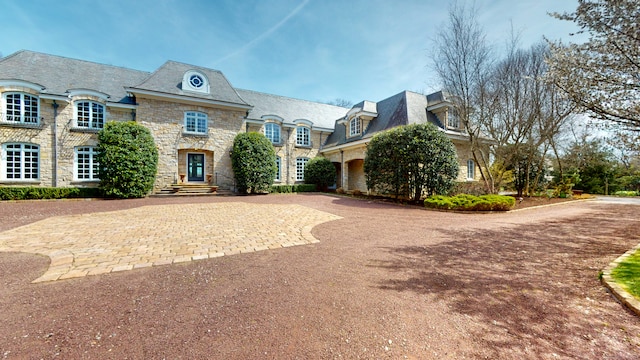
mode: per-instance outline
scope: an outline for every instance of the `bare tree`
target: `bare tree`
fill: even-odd
[[[326,102],[326,104],[343,107],[347,108],[351,108],[353,106],[353,102],[342,98],[336,98],[336,99]]]
[[[552,53],[548,61],[550,68],[548,78],[555,84],[577,105],[594,117],[619,123],[627,127],[640,131],[640,13],[637,0],[580,0],[576,12],[550,15],[561,20],[574,21],[581,29],[580,33],[589,33],[589,40],[582,44],[550,42]]]
[[[462,125],[468,134],[472,153],[475,161],[479,165],[480,173],[488,191],[494,192],[494,187],[492,175],[488,170],[490,166],[488,153],[482,150],[487,148],[482,135],[480,123],[489,116],[484,105],[489,101],[486,86],[493,62],[493,58],[491,50],[487,43],[485,34],[475,17],[476,9],[454,3],[449,10],[448,23],[442,27],[433,40],[435,51],[432,58],[434,68],[443,86],[444,90],[450,94]]]

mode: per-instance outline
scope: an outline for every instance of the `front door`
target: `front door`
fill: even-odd
[[[187,158],[188,166],[188,182],[199,182],[204,181],[204,154],[188,154]]]

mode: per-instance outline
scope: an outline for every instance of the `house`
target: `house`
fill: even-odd
[[[234,138],[239,132],[254,131],[263,132],[276,148],[278,171],[276,183],[289,184],[301,182],[304,177],[304,167],[308,160],[319,155],[329,158],[338,170],[337,186],[347,190],[366,191],[363,168],[366,144],[375,133],[399,125],[429,122],[436,124],[455,142],[461,166],[460,180],[476,180],[476,167],[469,152],[468,140],[443,92],[427,95],[405,91],[378,102],[363,101],[350,109],[331,105],[234,88],[220,71],[169,60],[152,73],[24,50],[0,59],[0,186],[87,187],[97,186],[99,179],[96,157],[97,133],[107,121],[135,121],[150,129],[158,148],[159,162],[154,189],[159,190],[177,183],[215,184],[224,189],[233,189],[234,183],[230,154]]]

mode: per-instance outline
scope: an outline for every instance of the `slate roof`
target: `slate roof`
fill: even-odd
[[[125,103],[131,103],[131,98],[127,97],[125,87],[139,83],[149,76],[148,72],[63,57],[24,50],[21,50],[0,60],[0,80],[23,80],[45,86],[44,94],[67,96],[66,91],[72,89],[88,89],[105,93],[110,96],[108,102]]]
[[[335,123],[335,131],[328,138],[324,146],[324,148],[341,145],[360,140],[370,138],[378,132],[383,131],[398,126],[411,124],[431,122],[442,128],[441,124],[433,114],[428,114],[426,109],[428,105],[427,96],[409,91],[404,91],[379,102],[376,105],[378,116],[371,121],[361,136],[346,138],[345,126]],[[353,106],[358,108],[360,104],[367,105],[365,102]],[[369,109],[373,108],[369,105]]]
[[[248,103],[253,106],[247,117],[250,120],[262,120],[262,116],[275,115],[283,119],[285,124],[293,125],[295,120],[303,119],[311,121],[314,127],[319,127],[333,129],[336,120],[345,116],[349,109],[342,107],[315,102],[262,93],[249,90],[237,89],[238,94]]]
[[[135,86],[129,86],[133,90],[137,89],[173,95],[185,96],[203,99],[247,106],[249,105],[238,94],[224,75],[220,71],[173,61],[167,61],[143,81],[139,81]],[[194,70],[199,72],[206,76],[209,82],[210,88],[210,93],[203,93],[183,90],[182,85],[183,75],[190,70]]]

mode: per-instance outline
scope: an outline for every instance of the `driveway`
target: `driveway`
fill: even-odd
[[[199,244],[228,228],[283,230],[306,212],[318,217],[303,245],[253,251],[193,259],[123,271],[33,283],[48,272],[50,258],[25,252],[0,252],[0,356],[7,358],[117,358],[332,359],[336,358],[393,359],[491,358],[496,359],[637,359],[640,355],[640,320],[622,306],[599,283],[598,272],[619,255],[640,242],[637,206],[588,201],[502,214],[456,214],[314,194],[230,198],[148,199],[125,201],[74,201],[0,202],[0,241],[15,247],[39,237],[40,246],[47,246],[47,238],[32,232],[66,233],[55,240],[66,239],[69,248],[98,239],[104,243],[110,238],[92,230],[90,224],[109,225],[108,219],[125,218],[137,226],[148,221],[147,214],[166,214],[166,227],[136,227],[126,237],[153,244],[163,238],[175,245],[165,233],[188,234],[185,244]],[[172,219],[187,218],[198,209],[202,211],[192,222],[173,227]],[[279,232],[259,235],[255,238],[272,242]],[[301,223],[282,233],[293,234],[306,226]],[[113,231],[126,231],[120,223],[114,221]],[[86,218],[86,231],[75,231]]]

